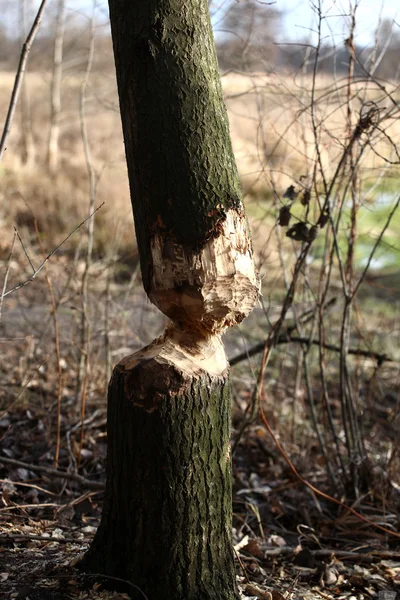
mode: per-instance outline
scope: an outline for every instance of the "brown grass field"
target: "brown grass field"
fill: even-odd
[[[335,81],[330,76],[318,76],[313,97],[311,77],[254,74],[250,76],[230,74],[222,78],[229,115],[234,150],[246,197],[255,200],[271,198],[274,192],[281,197],[287,187],[313,174],[316,158],[311,106],[318,131],[321,159],[327,177],[332,176],[349,135],[346,123],[346,80]],[[17,113],[5,158],[1,167],[4,223],[20,222],[23,216],[17,214],[26,212],[25,201],[38,219],[43,233],[50,238],[57,228],[67,232],[87,211],[88,181],[80,129],[79,100],[81,77],[75,73],[65,73],[63,81],[60,151],[60,167],[55,175],[50,177],[44,166],[49,125],[50,73],[28,73],[26,80],[31,105],[32,127],[38,161],[31,171],[22,165],[20,159],[20,119]],[[130,208],[124,153],[115,82],[112,74],[92,73],[86,97],[86,118],[91,154],[98,178],[97,202],[106,204],[98,216],[97,244],[104,249],[108,240],[114,240],[116,230],[121,243],[129,245],[131,237]],[[400,134],[399,119],[392,118],[383,124],[385,135],[377,132],[363,157],[362,170],[364,183],[369,187],[375,182],[398,177],[396,166],[388,166],[384,159],[392,159]],[[353,85],[353,124],[357,120],[361,105],[374,103],[380,108],[389,102],[387,95],[372,82],[362,81]],[[14,78],[13,74],[2,72],[0,82],[0,109],[5,112]],[[399,94],[393,85],[393,93],[396,98]]]

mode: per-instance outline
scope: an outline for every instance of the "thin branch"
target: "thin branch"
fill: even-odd
[[[0,162],[2,159],[5,151],[13,120],[17,104],[26,69],[26,65],[31,48],[33,42],[40,25],[47,0],[42,0],[31,29],[22,48],[21,54],[13,89],[12,92],[8,111],[4,126],[3,132],[0,144]]]
[[[400,533],[389,529],[386,527],[376,523],[358,512],[348,505],[324,492],[316,487],[304,478],[298,471],[274,433],[267,419],[262,406],[260,402],[260,414],[263,422],[267,430],[285,461],[288,465],[292,472],[303,485],[319,496],[339,506],[347,512],[349,512],[365,523],[393,537],[400,538]]]
[[[14,225],[14,230],[16,234],[21,245],[25,255],[32,269],[33,273],[35,273],[35,268],[24,243],[16,227]]]
[[[57,478],[75,481],[79,483],[86,488],[96,490],[104,490],[104,483],[95,481],[91,481],[77,474],[60,471],[50,467],[36,465],[0,456],[0,463],[12,466],[19,468],[23,468],[28,470],[42,472]]]
[[[88,311],[89,274],[92,262],[92,258],[94,241],[94,218],[91,218],[88,222],[87,232],[88,236],[86,260],[81,285],[82,308],[80,328],[81,342],[81,354],[77,382],[77,391],[80,398],[81,418],[81,427],[78,460],[79,466],[84,439],[84,425],[85,409],[90,367],[90,325]],[[93,213],[95,203],[97,182],[96,181],[96,175],[91,156],[85,110],[86,92],[93,64],[94,55],[95,33],[95,21],[97,4],[97,0],[93,0],[90,24],[90,39],[87,63],[83,79],[81,84],[79,112],[80,116],[81,134],[83,144],[86,166],[89,178],[89,213]]]
[[[58,376],[57,381],[57,422],[56,445],[54,463],[54,468],[57,469],[58,465],[59,455],[61,443],[61,409],[62,387],[62,370],[61,365],[60,342],[59,330],[57,316],[57,307],[52,284],[49,272],[48,263],[45,264],[45,275],[51,302],[51,311],[53,319],[54,332],[55,336],[55,347],[57,371]],[[37,220],[32,210],[30,208],[34,221],[34,223],[37,239],[43,255],[45,256],[44,248],[40,236]]]
[[[6,290],[11,264],[15,243],[16,238],[17,234],[15,228],[14,230],[14,234],[12,242],[11,247],[10,253],[7,261],[7,265],[4,279],[2,291],[0,299],[0,321],[1,323],[3,301],[6,294]]]
[[[44,260],[30,277],[26,280],[18,284],[14,287],[6,292],[3,292],[1,299],[18,290],[25,286],[35,279],[50,259],[68,240],[73,235],[83,226],[85,222],[89,220],[105,203],[104,201],[102,204],[98,206],[94,212],[86,217],[70,234],[63,239],[61,243],[56,246],[46,257]]]
[[[341,348],[332,344],[323,342],[318,339],[311,339],[307,337],[299,336],[292,336],[289,332],[281,333],[275,342],[276,345],[291,343],[300,343],[306,345],[316,345],[335,352],[340,352]],[[380,365],[384,362],[396,362],[393,358],[384,354],[372,351],[355,348],[349,348],[348,353],[353,355],[362,356],[366,358],[370,358],[376,360]],[[263,341],[258,343],[251,348],[235,356],[229,361],[231,366],[233,366],[245,360],[250,357],[262,353],[265,347],[265,341]]]
[[[38,535],[18,534],[5,534],[0,532],[0,540],[5,541],[9,540],[12,541],[43,541],[49,543],[53,543],[55,542],[60,544],[73,543],[80,543],[83,541],[74,538],[66,537],[60,538],[56,538],[45,536]]]

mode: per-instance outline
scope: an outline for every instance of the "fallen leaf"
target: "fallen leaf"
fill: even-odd
[[[287,545],[286,541],[281,536],[277,535],[272,535],[268,537],[267,543],[278,547],[283,547]]]
[[[238,551],[243,548],[248,544],[249,540],[249,536],[247,535],[245,535],[234,547],[235,551]]]
[[[261,549],[256,539],[250,539],[247,545],[243,547],[243,551],[244,550],[251,555],[257,558],[262,559],[264,558],[264,553]]]
[[[251,596],[255,596],[262,599],[268,600],[272,600],[272,595],[269,591],[265,591],[253,584],[247,584],[244,589],[245,593]]]

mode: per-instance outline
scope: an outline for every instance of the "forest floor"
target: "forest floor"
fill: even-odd
[[[103,314],[95,302],[96,294],[91,298],[93,383],[89,387],[82,424],[76,389],[78,326],[73,294],[60,304],[58,320],[61,343],[62,377],[60,448],[58,464],[54,470],[57,421],[57,378],[54,366],[54,341],[48,330],[52,324],[46,284],[42,279],[4,299],[2,329],[3,352],[1,363],[0,438],[0,598],[46,600],[131,598],[129,585],[118,592],[108,590],[115,584],[99,576],[83,575],[76,567],[95,533],[101,515],[105,474],[106,442],[106,415],[104,367]],[[234,547],[239,587],[243,598],[265,598],[271,600],[314,598],[361,600],[371,598],[394,600],[394,593],[400,590],[400,541],[397,533],[400,510],[400,487],[393,478],[377,468],[369,490],[353,506],[369,523],[306,487],[293,471],[257,416],[250,421],[245,431],[241,431],[252,385],[246,381],[251,363],[231,368],[234,394],[233,428],[234,454]],[[163,318],[146,300],[139,284],[114,287],[109,317],[114,361],[157,336],[163,328]],[[305,439],[293,440],[288,433],[285,446],[302,478],[329,495],[335,494],[316,443],[309,434],[299,412],[297,423]],[[250,344],[249,331],[258,340],[263,312],[257,308],[248,323],[231,334],[226,341],[228,354],[233,357]],[[393,414],[396,405],[381,408],[375,434],[394,443],[399,434]],[[288,389],[276,386],[274,399],[284,408]],[[266,406],[265,410],[273,426],[279,430],[274,406]],[[388,528],[386,533],[374,528],[373,523]],[[120,320],[120,330],[113,329],[114,319]],[[128,325],[137,327],[135,338]]]
[[[301,485],[270,445],[265,432],[255,425],[246,434],[246,444],[239,445],[234,457],[234,544],[237,561],[237,577],[243,597],[272,599],[331,598],[355,600],[378,598],[389,600],[395,597],[382,593],[400,591],[400,541],[376,531],[343,509],[339,510],[325,499],[319,498]],[[71,469],[71,455],[75,461],[78,449],[68,448],[61,452],[58,469],[54,470],[51,457],[54,451],[49,440],[49,424],[56,414],[31,401],[29,408],[10,411],[0,421],[2,444],[1,466],[0,551],[0,580],[1,598],[44,600],[130,598],[129,586],[122,592],[112,592],[107,589],[114,584],[95,574],[89,577],[78,570],[77,564],[90,543],[100,519],[105,475],[106,431],[106,407],[98,407],[85,422],[85,444],[82,450],[80,464]],[[376,523],[388,523],[388,515],[366,500],[361,500],[358,510]],[[324,488],[326,484],[323,470],[312,468],[308,474],[304,473],[315,486]],[[65,431],[73,432],[77,423],[64,421]],[[36,389],[37,400],[45,395],[44,390]]]

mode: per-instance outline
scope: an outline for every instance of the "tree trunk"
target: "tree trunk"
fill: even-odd
[[[258,282],[230,139],[226,110],[223,101],[207,0],[109,0],[117,77],[134,216],[144,285],[150,300],[172,320],[164,335],[146,348],[123,360],[114,371],[109,389],[107,483],[102,522],[83,563],[85,570],[129,580],[152,600],[234,600],[237,596],[231,540],[231,469],[229,448],[230,404],[228,365],[221,339],[223,330],[240,322],[251,310],[258,295]]]
[[[57,10],[55,26],[54,51],[53,68],[51,86],[51,110],[50,125],[47,148],[47,163],[49,170],[55,172],[58,165],[59,147],[59,125],[61,109],[61,91],[63,64],[63,48],[65,28],[65,0],[59,0]]]

